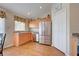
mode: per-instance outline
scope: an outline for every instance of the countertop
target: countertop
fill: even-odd
[[[14,33],[27,33],[31,31],[29,31],[14,31]]]
[[[77,37],[79,38],[79,33],[72,33],[72,36]]]
[[[38,34],[39,32],[27,31],[14,31],[14,33],[34,33]]]

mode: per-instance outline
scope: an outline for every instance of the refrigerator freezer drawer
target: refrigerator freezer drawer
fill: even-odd
[[[39,36],[39,43],[50,45],[51,45],[51,41],[52,43],[51,38],[52,37],[47,36]]]
[[[44,43],[50,45],[51,45],[52,41],[50,36],[45,36],[45,38]]]

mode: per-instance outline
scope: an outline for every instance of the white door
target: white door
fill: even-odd
[[[67,30],[66,25],[66,9],[63,9],[59,11],[54,15],[53,23],[52,27],[53,25],[53,33],[52,31],[53,36],[53,40],[54,46],[63,52],[66,53],[66,47],[67,43],[66,45],[67,39],[66,40],[67,35],[67,31],[66,28]]]

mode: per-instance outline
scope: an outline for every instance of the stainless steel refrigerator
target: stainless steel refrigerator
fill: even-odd
[[[50,21],[41,21],[39,24],[39,43],[49,45],[53,44],[52,43],[52,35],[51,32],[52,34],[51,28],[52,30],[51,23]]]

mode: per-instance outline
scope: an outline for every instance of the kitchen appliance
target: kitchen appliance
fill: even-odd
[[[51,22],[49,21],[41,21],[39,24],[39,43],[49,45],[53,44],[52,43],[52,37],[51,32],[52,34],[51,27]]]

